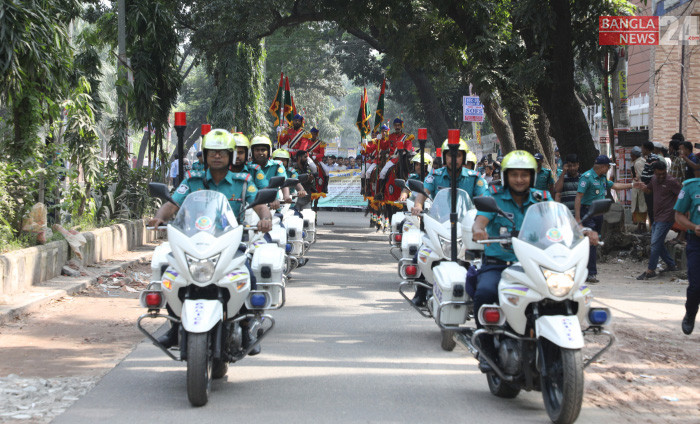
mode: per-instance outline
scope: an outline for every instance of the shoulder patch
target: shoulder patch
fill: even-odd
[[[431,173],[431,175],[429,175],[425,178],[425,182],[430,184],[434,182],[434,177]]]
[[[260,172],[257,172],[256,178],[259,180],[263,180],[265,177],[263,176],[265,175]]]
[[[247,189],[248,192],[255,192],[256,190],[255,186],[253,185],[249,185]]]
[[[177,193],[181,194],[185,194],[189,188],[187,185],[183,184],[182,184],[178,187],[177,192]]]
[[[278,174],[283,174],[285,173],[284,168],[280,166],[279,168],[278,166]]]
[[[678,198],[679,200],[684,198],[685,196],[685,191],[686,190],[682,189],[681,190],[679,193]]]
[[[476,185],[480,187],[484,185],[484,180],[480,178],[477,181]]]

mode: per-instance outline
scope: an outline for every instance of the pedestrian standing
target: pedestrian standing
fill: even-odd
[[[178,180],[179,176],[179,168],[178,155],[176,154],[172,163],[170,169],[169,178],[170,176],[170,182],[172,186],[176,186],[180,184]]]
[[[631,206],[633,223],[637,224],[637,233],[646,233],[647,212],[648,208],[645,199],[644,192],[640,189],[631,189]],[[635,145],[630,154],[631,158],[633,161],[633,165],[631,170],[634,181],[641,181],[641,176],[646,162],[642,155],[642,149]]]
[[[600,234],[603,220],[602,216],[589,217],[583,223],[581,220],[586,214],[592,202],[596,200],[605,199],[608,189],[621,190],[630,189],[634,187],[642,187],[642,183],[614,183],[607,179],[607,173],[612,165],[609,157],[605,155],[600,155],[595,160],[593,168],[582,174],[580,178],[575,201],[575,215],[576,221]],[[587,283],[598,283],[597,275],[596,258],[597,253],[596,246],[590,246]]]
[[[648,266],[647,270],[637,277],[638,280],[645,280],[655,277],[659,257],[666,263],[666,267],[660,273],[677,270],[675,261],[671,256],[665,246],[665,239],[675,220],[675,215],[673,207],[677,199],[681,189],[681,183],[667,173],[666,161],[658,161],[653,164],[654,174],[650,182],[642,190],[646,193],[651,193],[654,198],[654,213],[655,219],[651,229],[651,249]]]
[[[678,199],[674,207],[676,222],[688,231],[686,253],[689,285],[687,289],[685,306],[686,312],[681,325],[683,333],[687,335],[692,334],[700,300],[700,178],[693,178],[685,181],[679,194]]]
[[[680,153],[681,157],[686,164],[686,172],[685,179],[691,179],[695,178],[695,171],[700,169],[700,164],[696,155],[693,154],[693,145],[690,141],[685,141],[681,144]]]
[[[563,203],[568,207],[572,214],[575,214],[575,201],[580,178],[579,167],[579,162],[576,154],[570,154],[566,156],[563,166],[563,172],[557,181],[554,188],[555,192],[555,201]]]
[[[644,166],[639,178],[641,182],[645,185],[649,183],[654,173],[652,168],[652,164],[661,159],[653,152],[655,148],[653,143],[651,141],[643,142],[642,149],[642,154],[645,160]],[[653,225],[654,220],[653,209],[653,195],[644,193],[644,198],[647,208],[647,212],[649,220],[649,224]]]
[[[546,191],[552,193],[554,190],[554,182],[553,173],[551,169],[543,167],[543,162],[544,156],[540,153],[535,153],[534,157],[537,163],[537,172],[536,172],[534,188],[539,190]]]

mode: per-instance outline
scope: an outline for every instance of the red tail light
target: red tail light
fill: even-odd
[[[394,237],[395,242],[401,242],[402,240],[402,234],[395,234]]]
[[[152,292],[147,294],[146,294],[145,298],[146,304],[149,307],[158,307],[160,306],[162,302],[162,298],[160,293],[156,292]]]
[[[484,324],[497,324],[500,320],[501,319],[500,310],[496,308],[488,308],[483,311],[483,316]]]
[[[414,265],[407,265],[405,268],[405,274],[408,276],[413,276],[417,275],[417,267]]]

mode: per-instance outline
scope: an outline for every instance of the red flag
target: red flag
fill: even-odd
[[[277,92],[273,101],[271,105],[268,110],[275,118],[275,122],[274,125],[277,126],[280,124],[280,114],[284,91],[283,90],[283,73],[281,73],[280,80]]]
[[[291,97],[292,110],[292,114],[295,115],[297,114],[297,110],[295,105],[293,95]]]
[[[289,81],[288,77],[285,77],[284,105],[283,114],[288,124],[291,125],[292,118],[293,116],[292,111],[292,107],[290,87]]]

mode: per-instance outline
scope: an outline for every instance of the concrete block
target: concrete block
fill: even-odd
[[[78,259],[65,241],[57,241],[43,245],[6,253],[0,256],[0,296],[14,294],[25,291],[30,287],[61,275],[61,268],[72,258]],[[81,265],[90,265],[107,260],[118,254],[131,250],[157,239],[157,233],[145,230],[145,220],[138,220],[82,233],[88,242],[80,249],[83,256]]]

